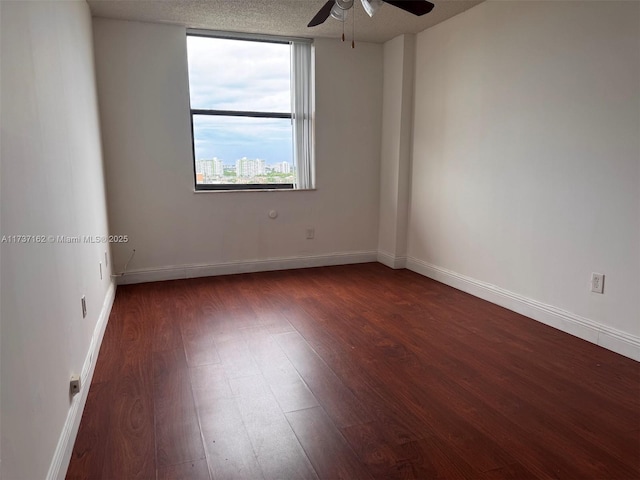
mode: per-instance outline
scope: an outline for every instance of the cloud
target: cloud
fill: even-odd
[[[286,44],[275,44],[259,42],[231,40],[189,36],[187,40],[191,99],[192,108],[273,112],[290,112],[290,47]]]

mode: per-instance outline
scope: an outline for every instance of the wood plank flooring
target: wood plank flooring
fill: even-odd
[[[428,479],[640,479],[640,364],[537,322],[405,270],[391,270],[379,264],[356,265],[185,280],[119,287],[101,350],[67,475],[68,479]]]

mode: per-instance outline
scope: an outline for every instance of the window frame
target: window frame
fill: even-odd
[[[194,115],[205,116],[242,117],[259,118],[290,119],[292,127],[292,147],[294,151],[294,163],[296,170],[296,177],[298,177],[299,169],[296,144],[297,140],[294,130],[295,115],[293,102],[294,98],[293,72],[294,68],[291,60],[290,73],[292,77],[292,83],[289,88],[292,99],[291,112],[265,112],[237,110],[203,109],[193,108],[191,104],[191,95],[189,91],[189,101],[191,132],[192,152],[193,179],[195,192],[210,191],[242,191],[281,190],[285,191],[292,190],[300,190],[304,188],[296,188],[296,183],[256,184],[197,184]],[[279,44],[288,44],[292,50],[294,42],[312,44],[313,40],[304,38],[284,37],[256,34],[247,34],[232,32],[225,32],[195,29],[187,29],[186,36],[234,40]],[[313,157],[305,160],[309,168],[313,168]]]

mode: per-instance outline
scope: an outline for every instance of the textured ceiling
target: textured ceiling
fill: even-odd
[[[253,33],[261,33],[291,36],[339,38],[342,33],[342,23],[330,18],[322,25],[311,28],[305,27],[326,0],[87,0],[93,16],[152,22],[179,24],[187,27]],[[384,42],[404,33],[417,33],[428,28],[470,8],[484,0],[432,0],[435,6],[432,12],[422,17],[417,17],[385,3],[373,18],[369,18],[358,0],[355,3],[355,41]],[[347,38],[351,40],[351,29],[352,15],[345,24]]]

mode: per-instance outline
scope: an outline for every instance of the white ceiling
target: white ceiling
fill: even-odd
[[[322,25],[311,28],[305,27],[327,0],[87,0],[93,16],[152,22],[179,24],[189,27],[252,33],[263,33],[290,36],[339,38],[342,33],[342,23],[330,18]],[[356,40],[382,43],[404,33],[417,33],[460,13],[484,0],[432,0],[436,7],[428,14],[419,18],[386,3],[373,18],[369,18],[358,0],[356,0],[355,31]],[[347,39],[351,40],[351,15],[346,23]]]

